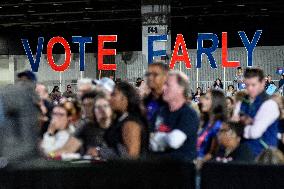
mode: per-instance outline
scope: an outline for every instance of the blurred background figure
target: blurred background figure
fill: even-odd
[[[21,72],[17,74],[17,80],[20,81],[28,81],[36,83],[37,82],[37,78],[36,75],[31,71],[27,70],[22,72]]]
[[[96,90],[99,91],[101,91],[105,93],[108,99],[110,99],[110,98],[115,86],[115,82],[109,78],[105,77],[104,77],[99,80],[95,80],[92,82],[94,82],[96,86]]]
[[[250,163],[254,161],[254,157],[249,147],[245,144],[241,143],[241,138],[242,140],[244,126],[239,123],[235,122],[227,122],[229,123],[224,123],[218,133],[218,141],[220,145],[220,147],[217,153],[215,160],[219,162],[225,162],[223,163],[232,162],[237,162]]]
[[[284,82],[284,74],[282,74],[280,80],[279,79],[279,84],[278,88],[281,88],[283,86]]]
[[[233,98],[227,96],[226,99],[227,114],[227,118],[230,119],[232,118],[230,117],[232,117],[235,105]]]
[[[227,88],[226,95],[227,97],[231,97],[234,96],[235,92],[234,87],[233,85],[229,85]]]
[[[71,84],[67,85],[66,90],[63,94],[62,96],[68,98],[76,98],[76,95],[77,94],[73,93],[71,85],[69,85]]]
[[[267,75],[267,80],[265,84],[265,89],[269,89],[267,88],[271,85],[275,85],[275,84],[272,80],[272,76],[271,75]]]
[[[197,152],[198,164],[202,164],[202,163],[212,159],[216,153],[218,149],[217,133],[220,129],[222,125],[227,119],[227,115],[226,102],[224,94],[221,90],[212,90],[207,92],[204,98],[201,103],[201,110],[203,121],[203,126],[202,124],[198,134],[197,147]]]
[[[284,97],[278,94],[275,94],[271,96],[271,99],[275,101],[277,104],[279,108],[280,116],[279,115],[278,132],[278,136],[277,134],[278,142],[278,149],[284,153]]]
[[[39,96],[40,100],[39,104],[41,111],[40,128],[40,136],[42,137],[45,132],[47,131],[49,123],[50,123],[52,108],[53,110],[53,104],[50,99],[49,96],[48,91],[45,85],[41,84],[42,83],[37,83],[36,86],[35,91]]]
[[[80,101],[82,97],[85,93],[86,93],[90,92],[95,89],[95,87],[92,83],[92,79],[88,78],[85,78],[78,80],[77,89],[77,97]]]
[[[140,78],[137,78],[135,85],[138,89],[141,85],[141,84],[144,80],[143,79],[139,77]]]
[[[65,106],[64,107],[70,115],[69,116],[69,125],[68,129],[71,134],[72,134],[85,123],[81,118],[81,107],[78,101],[74,99],[69,99],[66,101],[61,103]]]
[[[142,99],[146,98],[150,93],[150,89],[147,84],[147,81],[143,80],[142,80],[140,85],[137,89],[140,97]]]
[[[265,89],[265,83],[264,74],[262,70],[258,68],[246,68],[244,75],[244,81],[246,85],[246,90],[248,94],[243,100],[237,103],[234,112],[233,119],[236,121],[241,121],[245,125],[244,134],[244,142],[250,147],[255,157],[261,153],[261,151],[265,149],[269,146],[277,147],[278,142],[277,138],[278,128],[278,124],[280,113],[277,103],[273,100],[266,94]]]
[[[94,108],[94,98],[96,97],[97,93],[96,91],[89,91],[91,92],[84,93],[84,94],[81,99],[82,109],[82,118],[90,121],[94,120],[94,110],[93,112]]]
[[[237,91],[243,90],[244,89],[243,85],[244,81],[243,70],[241,67],[238,67],[237,70],[234,82],[237,84]]]
[[[214,83],[213,85],[213,89],[215,89],[218,90],[216,89],[223,90],[223,84],[220,78],[217,78]]]
[[[14,85],[9,85],[5,87],[0,90],[0,97],[5,117],[5,121],[0,123],[1,132],[0,133],[0,156],[7,158],[10,162],[25,162],[26,160],[30,160],[38,156],[37,147],[38,143],[39,127],[38,128],[40,116],[41,111],[39,107],[39,99],[35,92],[34,84],[28,81],[19,81]]]
[[[202,95],[203,95],[203,91],[202,91],[201,87],[197,87],[196,92],[193,97],[193,101],[197,103],[199,103],[199,100]]]
[[[263,150],[256,159],[256,163],[270,165],[280,165],[284,164],[284,157],[283,153],[279,150],[275,148],[269,148],[264,150]]]
[[[51,101],[55,104],[57,104],[60,100],[61,96],[61,92],[59,90],[59,86],[54,86],[52,90],[52,91],[49,96],[50,96]]]
[[[149,121],[153,121],[153,117],[156,112],[163,106],[167,104],[166,103],[163,99],[162,94],[163,96],[163,87],[165,82],[167,78],[167,74],[169,70],[169,68],[167,64],[161,63],[156,62],[149,65],[147,73],[145,75],[147,79],[147,84],[150,91],[149,95],[146,96],[143,101],[147,114],[147,118]]]

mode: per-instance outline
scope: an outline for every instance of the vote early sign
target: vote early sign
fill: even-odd
[[[50,39],[47,44],[47,61],[52,69],[55,71],[62,72],[69,68],[71,61],[71,51],[70,46],[67,40],[60,36],[57,36]],[[216,62],[213,56],[213,52],[218,48],[219,43],[218,36],[213,33],[199,33],[197,40],[197,59],[196,67],[201,69],[202,55],[207,55],[211,68],[217,68]],[[104,43],[111,42],[117,42],[117,35],[99,35],[97,40],[98,48],[98,70],[116,70],[116,64],[106,64],[102,61],[104,56],[116,56],[116,49],[110,49],[104,48]],[[173,51],[169,65],[170,69],[173,69],[176,63],[183,62],[188,70],[191,68],[191,62],[184,39],[182,34],[177,34]],[[22,43],[33,72],[37,72],[40,64],[40,56],[41,58],[44,42],[44,37],[39,37],[35,57],[34,59],[29,43],[28,39],[22,39]],[[239,31],[238,34],[247,52],[247,66],[253,66],[253,52],[256,45],[261,36],[262,30],[257,30],[251,40],[249,40],[244,31]],[[166,56],[166,50],[162,49],[154,51],[153,46],[154,43],[160,41],[166,41],[169,37],[166,35],[150,35],[148,38],[148,61],[151,65],[155,56]],[[226,67],[240,67],[240,62],[236,60],[228,60],[227,36],[227,32],[222,32],[221,42],[222,54],[222,59],[221,66]],[[80,71],[84,71],[85,63],[85,44],[94,42],[92,37],[72,36],[72,43],[79,43]],[[65,51],[65,61],[61,64],[54,62],[52,51],[55,44],[57,43],[63,46]],[[207,48],[203,47],[203,42],[207,40],[212,42],[212,46]],[[181,53],[179,53],[179,49],[181,49]]]

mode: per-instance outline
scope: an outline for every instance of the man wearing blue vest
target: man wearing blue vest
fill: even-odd
[[[264,74],[262,70],[257,68],[246,68],[244,75],[244,80],[246,88],[248,95],[244,98],[242,102],[237,103],[235,109],[233,117],[233,121],[239,121],[243,122],[245,126],[244,130],[243,141],[245,143],[250,147],[252,151],[255,156],[259,155],[262,150],[270,146],[277,146],[278,119],[280,114],[278,104],[270,98],[265,92],[265,83]]]

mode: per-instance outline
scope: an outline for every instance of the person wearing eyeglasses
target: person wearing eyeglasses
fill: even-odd
[[[220,145],[220,148],[215,158],[216,161],[225,163],[230,162],[244,162],[248,163],[254,161],[254,157],[251,150],[250,149],[246,144],[242,143],[241,144],[241,140],[243,135],[244,126],[241,124],[237,122],[227,122],[229,123],[224,123],[218,133],[218,141]]]
[[[169,70],[168,65],[161,63],[156,62],[158,63],[153,63],[149,65],[147,73],[145,75],[148,87],[150,90],[150,94],[145,97],[143,101],[144,103],[145,109],[146,107],[147,118],[149,122],[153,122],[154,116],[163,105],[164,107],[167,103],[163,100],[163,87],[167,79],[167,75]]]
[[[42,140],[41,147],[44,153],[47,154],[60,148],[64,146],[68,140],[70,136],[70,131],[69,133],[68,127],[70,120],[70,115],[64,105],[65,104],[59,104],[53,108],[51,121],[47,131],[44,135]]]
[[[53,151],[52,156],[59,156],[63,153],[74,153],[79,151],[83,154],[89,154],[87,155],[97,156],[96,149],[104,147],[105,143],[104,136],[105,132],[109,127],[112,121],[112,117],[113,113],[108,100],[104,93],[100,92],[93,98],[94,104],[93,108],[94,114],[94,118],[93,122],[89,122],[83,125],[75,131],[75,132],[69,139],[65,145],[61,148],[57,150]]]
[[[75,98],[76,96],[76,94],[72,92],[72,88],[71,85],[67,85],[66,90],[63,94],[62,96],[68,98]]]

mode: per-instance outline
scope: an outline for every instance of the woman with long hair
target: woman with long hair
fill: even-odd
[[[201,109],[203,116],[203,124],[198,135],[197,146],[198,158],[202,163],[211,159],[218,149],[217,136],[217,134],[223,123],[227,118],[226,102],[224,94],[221,90],[212,90],[207,92],[204,98],[201,103]]]
[[[126,158],[135,159],[139,158],[145,154],[148,144],[147,143],[147,123],[146,118],[142,110],[141,106],[141,102],[137,90],[133,86],[126,82],[121,82],[116,84],[114,91],[111,96],[110,103],[113,110],[116,114],[116,118],[111,126],[107,131],[105,135],[105,139],[109,147],[115,152],[115,156],[108,154],[111,157],[102,157],[105,158]],[[103,154],[100,155],[104,156]]]
[[[200,103],[199,102],[200,97],[203,95],[202,89],[199,87],[198,86],[196,92],[193,97],[194,102]]]
[[[223,90],[223,84],[220,78],[217,78],[214,83],[213,85],[213,89],[218,89]]]

